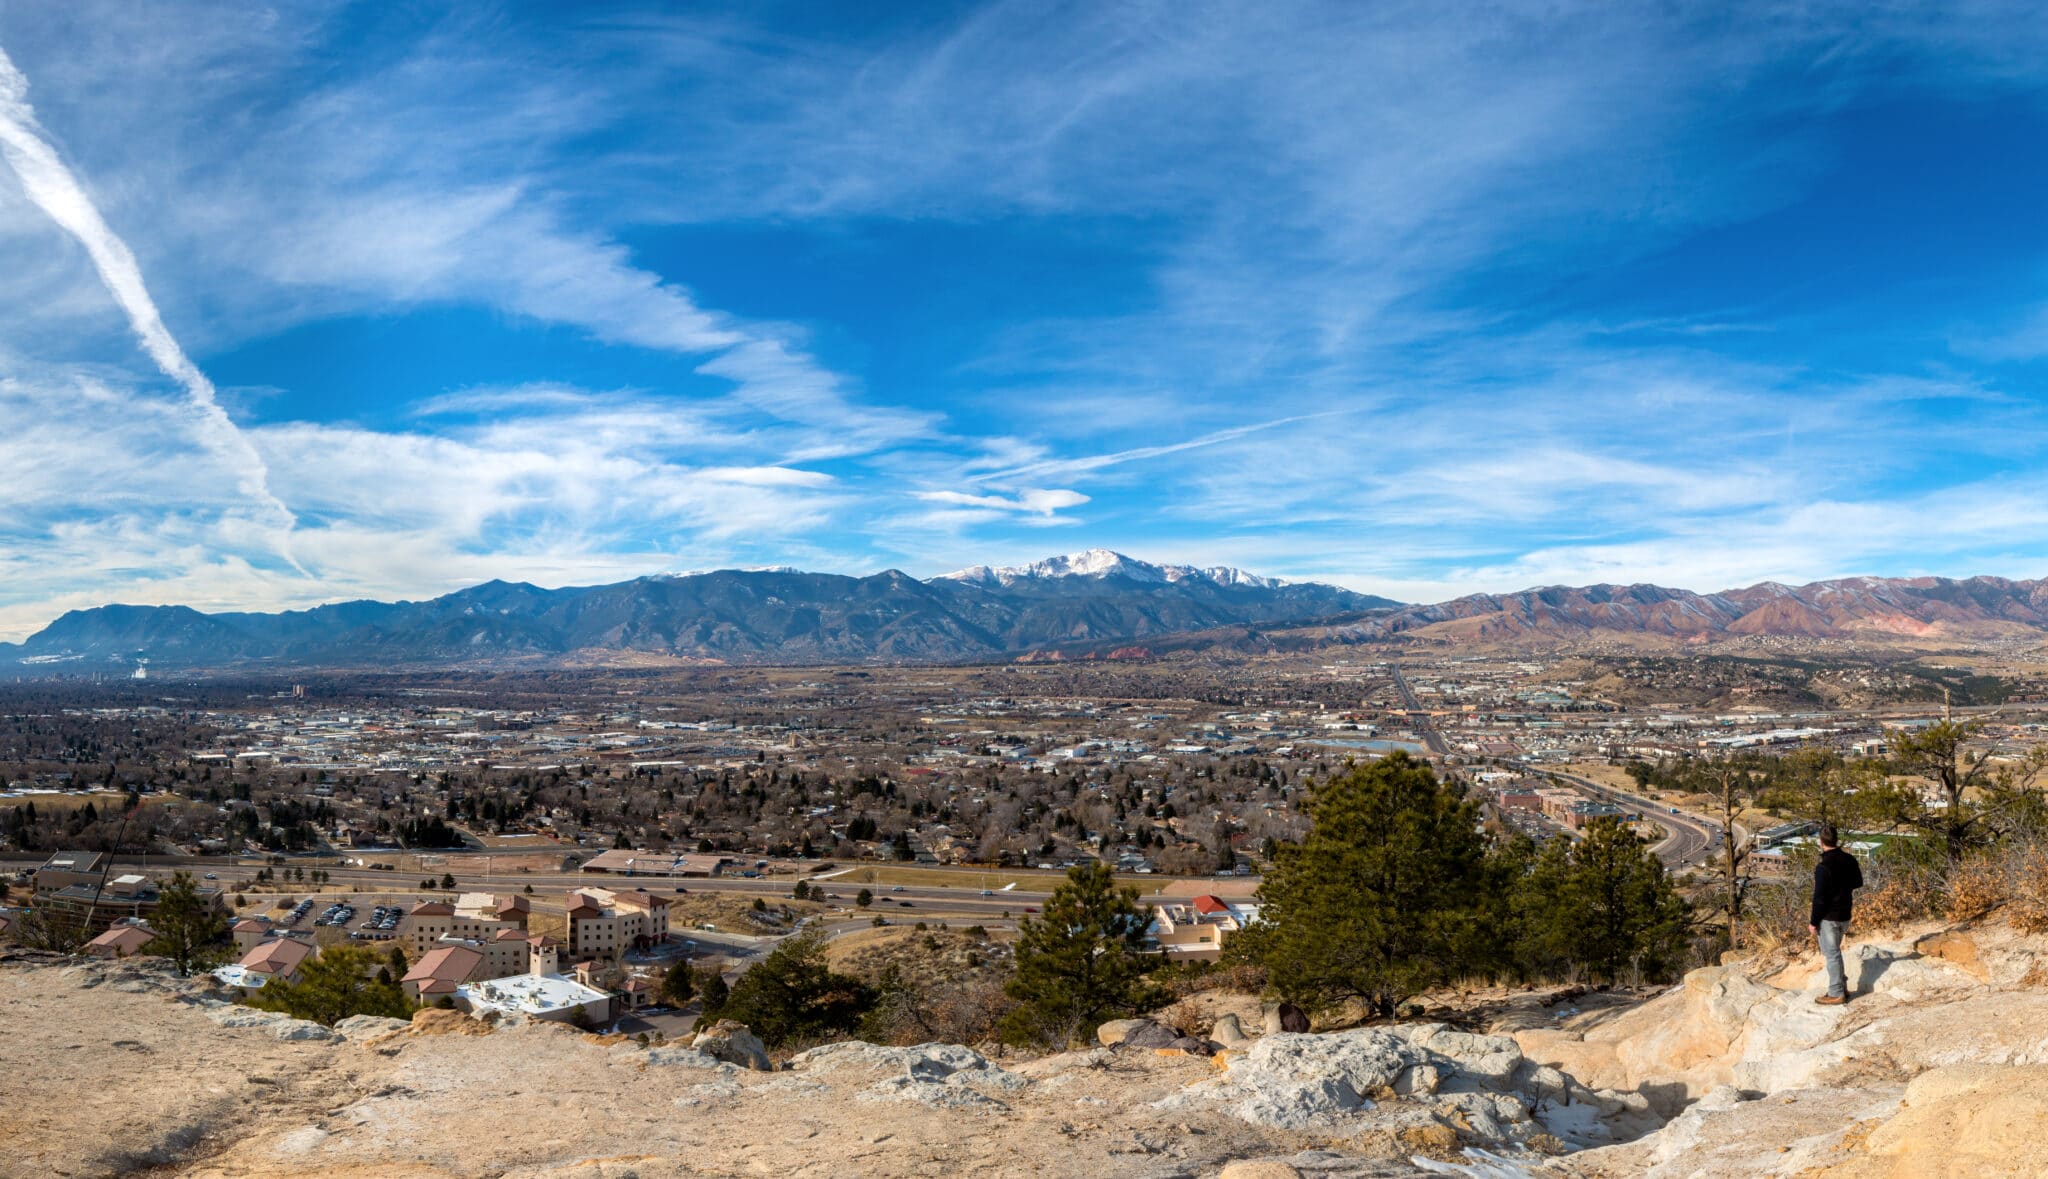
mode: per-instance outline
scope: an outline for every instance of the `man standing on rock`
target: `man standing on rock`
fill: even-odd
[[[1838,832],[1832,824],[1822,823],[1817,834],[1822,853],[1816,865],[1809,928],[1817,937],[1827,973],[1828,992],[1815,1000],[1817,1004],[1833,1006],[1846,1003],[1848,995],[1841,948],[1842,940],[1851,916],[1852,893],[1864,883],[1857,858],[1840,849]]]

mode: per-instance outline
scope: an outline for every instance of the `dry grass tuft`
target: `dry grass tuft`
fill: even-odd
[[[2048,932],[2048,851],[2034,847],[2027,854],[2014,876],[2007,903],[2007,916],[2013,927],[2020,932],[2030,934]]]
[[[1919,881],[1903,874],[1890,875],[1875,888],[1859,894],[1855,902],[1855,915],[1859,923],[1871,927],[1890,930],[1929,915],[1931,897]]]
[[[2005,904],[2009,893],[2009,880],[2003,860],[1986,858],[1966,862],[1957,866],[1947,877],[1942,916],[1953,923],[1979,920]]]

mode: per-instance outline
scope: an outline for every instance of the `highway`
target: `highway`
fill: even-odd
[[[1432,753],[1438,756],[1446,756],[1450,752],[1447,743],[1436,730],[1428,713],[1421,708],[1417,698],[1398,665],[1390,665],[1395,685],[1402,699],[1413,727]]]
[[[1598,800],[1631,807],[1640,811],[1644,819],[1665,829],[1668,835],[1651,849],[1671,868],[1675,869],[1697,864],[1718,847],[1722,829],[1719,823],[1685,813],[1673,814],[1668,805],[1615,789],[1584,777],[1552,770],[1547,772]]]

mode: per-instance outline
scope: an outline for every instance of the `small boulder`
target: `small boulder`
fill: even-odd
[[[1209,1037],[1223,1050],[1247,1047],[1253,1039],[1245,1033],[1236,1014],[1225,1014],[1217,1019]]]
[[[1430,1063],[1420,1063],[1409,1067],[1395,1081],[1393,1087],[1395,1093],[1402,1096],[1434,1095],[1443,1083],[1443,1070]]]
[[[1311,1026],[1309,1018],[1303,1010],[1294,1004],[1283,1002],[1271,1011],[1267,1012],[1264,1021],[1264,1029],[1267,1034],[1288,1033],[1308,1033]]]
[[[1140,1026],[1129,1030],[1120,1042],[1122,1047],[1139,1049],[1182,1048],[1188,1046],[1183,1042],[1189,1039],[1173,1028],[1149,1021],[1142,1021]]]
[[[699,1052],[721,1061],[757,1071],[772,1072],[774,1067],[761,1040],[744,1025],[728,1020],[720,1020],[709,1029],[697,1035],[690,1046]]]
[[[1106,1021],[1097,1027],[1096,1036],[1100,1044],[1111,1047],[1124,1043],[1126,1038],[1136,1029],[1147,1026],[1156,1026],[1152,1021],[1143,1019],[1122,1019]]]

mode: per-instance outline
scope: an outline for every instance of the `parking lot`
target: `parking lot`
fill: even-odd
[[[395,899],[384,900],[352,895],[345,897],[316,897],[301,899],[283,911],[273,910],[268,913],[281,929],[335,929],[353,940],[375,941],[396,939],[407,912],[407,902]]]

